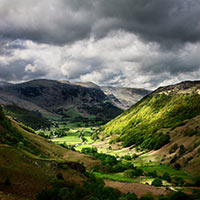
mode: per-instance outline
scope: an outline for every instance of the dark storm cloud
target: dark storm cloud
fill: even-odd
[[[172,45],[175,41],[175,43],[196,42],[200,40],[200,24],[199,20],[200,16],[200,3],[196,0],[169,0],[165,1],[161,0],[128,0],[124,1],[116,0],[105,1],[101,5],[101,12],[104,16],[113,18],[117,18],[119,22],[117,28],[121,28],[138,34],[143,38],[149,41],[155,41],[164,44],[170,43]]]
[[[0,79],[8,81],[18,81],[39,78],[66,79],[74,81],[92,81],[101,85],[114,85],[121,86],[142,87],[153,89],[162,84],[169,84],[188,79],[196,79],[200,77],[200,3],[196,0],[41,0],[28,0],[24,1],[18,0],[0,0]]]
[[[1,0],[0,15],[1,20],[0,25],[0,34],[7,38],[17,39],[17,38],[34,40],[34,41],[47,43],[62,44],[71,43],[77,40],[88,38],[92,35],[97,38],[100,37],[105,37],[110,31],[117,30],[123,30],[131,32],[138,35],[147,41],[154,41],[166,46],[170,46],[179,45],[186,42],[196,42],[200,40],[200,11],[200,3],[196,0],[169,0],[165,1],[161,0],[86,0],[82,1],[78,0],[59,0],[55,1],[51,0],[45,0],[41,1],[37,0],[27,0],[22,2],[18,0],[11,1]]]
[[[26,71],[26,66],[30,65],[31,61],[17,60],[13,61],[15,62],[10,62],[10,63],[5,65],[5,64],[0,63],[0,80],[11,81],[28,80],[32,79],[36,77],[41,77],[45,75],[46,73],[42,70],[38,70],[34,72],[32,72]]]

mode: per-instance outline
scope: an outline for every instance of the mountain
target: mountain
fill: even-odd
[[[152,91],[144,89],[138,88],[119,87],[105,86],[99,86],[91,82],[75,82],[77,83],[72,83],[78,85],[85,87],[92,88],[97,88],[102,90],[108,97],[114,105],[124,110],[128,109],[129,108],[134,104],[137,102]]]
[[[21,108],[31,111],[40,112],[44,116],[61,116],[67,118],[73,117],[80,121],[82,119],[97,119],[105,121],[109,120],[115,117],[120,114],[122,110],[114,105],[112,103],[107,96],[103,93],[101,89],[97,88],[82,87],[82,86],[69,83],[70,82],[63,82],[51,80],[35,80],[27,82],[18,84],[6,85],[0,87],[0,104],[5,105],[15,105]]]
[[[103,127],[103,134],[107,134],[110,135],[114,134],[118,136],[116,140],[121,140],[124,146],[129,146],[133,144],[139,145],[144,148],[151,149],[158,149],[165,144],[169,142],[169,134],[162,132],[162,129],[167,128],[174,128],[184,123],[184,121],[192,118],[200,114],[200,81],[187,81],[175,85],[164,87],[159,88],[155,91],[145,97],[129,109],[124,112],[119,116],[108,123]]]
[[[151,92],[151,91],[143,89],[120,87],[102,86],[101,85],[101,90],[106,94],[113,103],[113,104],[122,109],[125,110],[131,107],[132,105],[136,103],[142,98]]]
[[[110,144],[118,144],[124,147],[138,147],[144,150],[152,150],[151,155],[161,162],[172,165],[179,164],[193,173],[197,173],[200,169],[199,164],[200,160],[199,156],[200,148],[200,128],[199,124],[200,116],[200,81],[186,81],[177,84],[159,88],[145,97],[129,109],[125,111],[119,116],[109,122],[105,125],[101,127],[101,132],[100,136],[104,139],[108,136]]]
[[[61,118],[66,121],[78,122],[86,124],[101,124],[106,122],[121,114],[123,110],[129,107],[145,95],[149,93],[149,91],[143,89],[123,88],[113,87],[99,86],[91,82],[77,82],[73,83],[68,81],[60,81],[40,79],[39,80],[35,80],[18,84],[13,84],[2,82],[0,84],[0,104],[4,105],[4,109],[7,114],[28,125],[35,129],[38,129],[49,126],[51,124],[46,120],[51,119],[59,119]],[[36,120],[37,118],[41,120]]]

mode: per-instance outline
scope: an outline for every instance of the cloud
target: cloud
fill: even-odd
[[[6,38],[32,40],[37,42],[60,45],[69,44],[79,40],[87,39],[91,37],[99,38],[106,37],[108,33],[115,31],[122,30],[138,35],[142,39],[148,42],[157,42],[164,48],[177,47],[188,42],[194,43],[200,41],[200,24],[199,20],[200,16],[200,4],[195,0],[170,0],[166,1],[160,0],[128,0],[124,1],[120,0],[86,0],[82,1],[78,0],[42,0],[29,0],[25,1],[13,0],[14,1],[1,0],[0,3],[0,35]]]
[[[161,51],[160,46],[156,43],[146,43],[137,36],[127,32],[119,31],[117,32],[112,32],[104,38],[97,40],[93,38],[78,41],[72,44],[67,44],[63,46],[57,46],[46,44],[41,44],[33,42],[29,40],[12,42],[4,45],[3,49],[8,49],[11,53],[7,55],[4,54],[0,55],[0,69],[1,73],[0,78],[5,81],[19,81],[40,78],[65,79],[73,81],[91,81],[101,85],[107,85],[133,87],[141,87],[149,89],[154,89],[159,86],[165,84],[169,84],[189,79],[193,80],[198,78],[200,74],[200,43],[193,44],[189,43],[182,48],[172,51]],[[17,48],[20,44],[21,48]]]
[[[41,1],[37,0],[28,0],[24,1],[16,0],[9,1],[5,0],[0,0],[0,79],[6,81],[20,81],[38,78],[65,79],[73,81],[92,81],[101,85],[108,85],[132,87],[141,87],[149,89],[154,89],[161,85],[174,83],[188,79],[193,80],[199,78],[200,74],[200,11],[200,4],[195,0],[170,0],[166,1],[160,0],[83,0],[45,0]]]

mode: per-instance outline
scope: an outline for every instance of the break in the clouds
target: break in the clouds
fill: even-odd
[[[28,0],[24,1],[18,0],[0,0],[0,79],[6,81],[20,81],[38,78],[66,79],[74,81],[92,81],[98,84],[137,87],[143,87],[152,89],[162,85],[169,84],[188,79],[198,79],[200,74],[200,11],[200,5],[198,0],[170,0],[166,1],[160,0],[47,0],[40,1],[38,0]]]

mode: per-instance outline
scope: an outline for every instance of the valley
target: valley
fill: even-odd
[[[179,199],[183,197],[187,199],[196,199],[200,192],[199,178],[200,148],[199,126],[200,116],[199,98],[200,82],[185,82],[175,85],[157,89],[140,100],[121,114],[118,108],[102,94],[103,100],[109,102],[109,111],[106,102],[99,101],[98,105],[92,103],[87,111],[82,108],[78,110],[77,103],[66,108],[54,99],[50,107],[33,99],[38,95],[38,91],[32,89],[28,91],[29,96],[34,95],[31,101],[35,105],[40,106],[40,110],[32,110],[27,107],[21,107],[21,104],[10,104],[10,100],[6,103],[4,102],[0,117],[0,190],[4,193],[0,194],[5,200],[17,199],[35,199],[39,200],[48,199],[104,199],[108,197],[112,199]],[[106,114],[113,111],[118,113],[116,117]],[[100,114],[94,115],[97,110],[95,106],[100,106]],[[25,92],[23,97],[27,102],[29,98]],[[47,98],[41,92],[39,99]],[[34,182],[41,183],[34,186]],[[114,118],[108,122],[108,118]],[[83,88],[78,88],[79,92]],[[60,110],[55,107],[60,106]],[[90,85],[90,89],[94,87]]]

